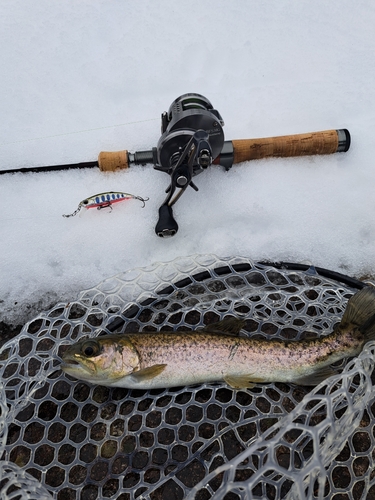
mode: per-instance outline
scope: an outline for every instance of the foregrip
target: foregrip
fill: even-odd
[[[114,171],[123,169],[127,169],[131,164],[138,165],[155,164],[157,161],[157,152],[155,147],[151,150],[137,152],[133,154],[125,150],[113,152],[100,152],[98,159],[98,164],[101,171]]]
[[[126,169],[129,167],[128,154],[128,150],[121,150],[123,151],[109,152],[104,151],[99,153],[98,160],[98,164],[101,171],[110,171],[112,172],[121,169]]]

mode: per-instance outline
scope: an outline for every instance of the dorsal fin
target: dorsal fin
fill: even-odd
[[[220,321],[206,326],[201,330],[197,331],[208,333],[214,333],[230,335],[239,335],[240,331],[246,324],[245,320],[234,317],[227,317]]]
[[[349,300],[341,322],[342,325],[352,324],[357,326],[362,327],[366,322],[375,312],[375,288],[371,286],[367,286],[362,289],[353,295]]]

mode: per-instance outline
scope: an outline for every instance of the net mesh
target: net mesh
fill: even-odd
[[[213,255],[197,255],[126,272],[80,294],[75,302],[60,304],[26,324],[19,335],[5,344],[0,351],[0,447],[0,499],[57,499],[61,500],[130,499],[273,499],[333,498],[337,500],[375,497],[374,459],[375,455],[375,409],[372,374],[374,367],[375,343],[368,343],[359,357],[336,364],[336,374],[314,389],[281,383],[263,384],[250,389],[236,391],[221,383],[147,391],[100,387],[74,380],[59,369],[60,356],[69,344],[83,336],[94,336],[103,331],[127,332],[190,329],[213,323],[229,315],[249,318],[243,334],[271,340],[275,338],[294,339],[327,334],[341,318],[348,299],[356,291],[356,287],[322,275],[312,267],[302,270],[281,268],[240,257],[221,259]]]

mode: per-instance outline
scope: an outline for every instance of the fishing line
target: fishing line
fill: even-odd
[[[10,221],[17,220],[32,220],[39,219],[37,220],[52,219],[60,219],[60,216],[58,215],[46,215],[42,216],[32,216],[18,217],[0,218],[0,222]]]
[[[47,139],[66,136],[95,131],[125,126],[154,121],[159,121],[159,118],[152,118],[154,119],[149,119],[134,121],[118,124],[107,126],[88,129],[57,134],[44,136],[33,138],[19,140],[2,143],[0,143],[0,146],[7,146],[7,145],[23,143],[27,142]]]

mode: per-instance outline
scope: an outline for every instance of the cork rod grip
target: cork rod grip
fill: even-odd
[[[98,161],[99,167],[101,171],[111,171],[111,172],[122,169],[126,169],[129,167],[128,152],[126,149],[121,151],[113,152],[106,152],[104,151],[100,153],[98,157]]]
[[[318,132],[257,139],[253,139],[233,140],[233,163],[239,163],[245,161],[270,157],[287,157],[322,154],[331,154],[339,151],[339,137],[337,129]]]

